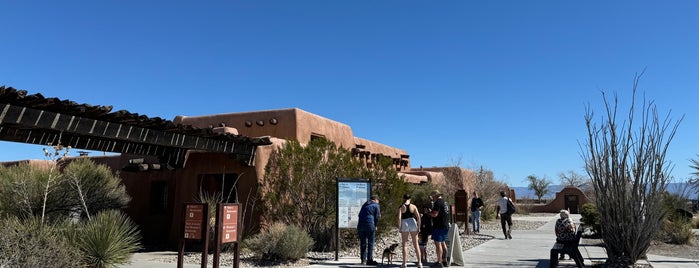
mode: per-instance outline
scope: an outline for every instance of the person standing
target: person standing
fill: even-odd
[[[559,212],[560,217],[556,222],[554,231],[556,235],[556,242],[566,245],[573,244],[576,242],[576,233],[577,229],[575,224],[571,218],[568,211],[564,209]],[[565,254],[561,253],[560,258],[561,260],[565,258]]]
[[[378,195],[372,195],[370,199],[362,205],[358,216],[359,216],[357,228],[360,241],[360,254],[361,264],[374,265],[379,264],[373,258],[374,247],[378,225],[381,216]]]
[[[426,248],[429,241],[429,237],[432,231],[432,222],[433,220],[430,214],[431,207],[425,207],[422,214],[421,219],[420,232],[419,237],[420,237],[419,241],[419,245],[421,253],[421,258],[423,263],[427,262],[427,253]]]
[[[478,233],[480,232],[481,218],[481,213],[484,206],[482,199],[481,199],[476,191],[473,192],[473,197],[471,201],[471,209],[470,207],[472,218],[473,232],[477,234]]]
[[[437,261],[432,267],[441,267],[448,266],[447,257],[446,255],[447,251],[446,240],[450,223],[450,207],[443,198],[441,192],[435,190],[431,192],[431,197],[433,201],[433,206],[430,212],[430,214],[433,218],[432,240],[435,242]]]
[[[419,228],[421,225],[421,221],[420,214],[417,207],[411,203],[411,197],[408,193],[403,196],[404,203],[399,207],[398,216],[398,226],[402,239],[402,266],[403,268],[407,267],[406,260],[407,262],[407,253],[408,247],[407,243],[409,239],[411,239],[418,261],[418,267],[422,268],[422,261],[417,238],[418,238]]]
[[[512,216],[507,210],[508,202],[511,202],[511,199],[507,197],[504,191],[501,191],[500,194],[501,198],[497,202],[497,206],[498,212],[496,216],[500,218],[501,226],[506,239],[512,239],[511,233],[512,223]]]

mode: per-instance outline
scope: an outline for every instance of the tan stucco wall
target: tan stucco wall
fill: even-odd
[[[346,149],[351,149],[358,145],[365,145],[365,150],[375,154],[381,154],[393,158],[398,158],[402,155],[407,155],[407,151],[362,138],[354,137],[352,130],[348,125],[296,108],[287,109],[271,110],[198,116],[178,116],[172,121],[176,124],[191,125],[198,128],[217,127],[224,125],[231,128],[235,128],[240,135],[251,137],[269,136],[274,138],[297,141],[302,144],[307,144],[313,136],[323,137]],[[276,125],[271,123],[276,120]],[[261,122],[261,127],[257,122]],[[251,123],[246,126],[246,122]]]

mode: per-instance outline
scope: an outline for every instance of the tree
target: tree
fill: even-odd
[[[587,182],[586,178],[572,170],[568,170],[567,172],[562,172],[558,174],[560,181],[563,186],[569,186],[580,187]]]
[[[636,93],[641,74],[634,77],[631,103],[627,117],[621,125],[617,123],[618,97],[614,97],[613,104],[608,99],[603,91],[602,95],[606,111],[600,124],[593,122],[594,114],[588,105],[586,109],[585,121],[587,128],[587,141],[581,155],[586,165],[586,170],[592,181],[596,196],[596,204],[599,212],[603,239],[608,257],[607,264],[611,267],[625,267],[636,262],[647,250],[653,237],[660,228],[664,214],[662,207],[662,200],[670,175],[669,162],[664,159],[670,143],[675,134],[681,119],[673,123],[668,114],[662,121],[659,117],[656,106],[651,102],[643,101],[641,109],[636,111]],[[640,121],[634,120],[640,111]]]
[[[551,183],[546,177],[540,178],[534,175],[531,175],[527,176],[527,181],[529,181],[529,183],[528,188],[534,191],[534,192],[538,199],[538,203],[541,203],[542,197],[548,193],[548,188]]]
[[[495,217],[495,211],[493,207],[499,197],[500,199],[499,192],[503,189],[508,188],[506,183],[503,182],[496,179],[492,170],[480,166],[477,170],[476,177],[476,182],[475,189],[480,195],[484,202],[484,207],[482,216],[484,220],[491,219]]]
[[[373,191],[380,196],[382,208],[397,208],[402,200],[401,196],[410,190],[408,185],[392,166],[392,158],[372,159],[373,168],[368,168],[347,149],[339,148],[332,142],[325,139],[314,139],[305,147],[292,139],[273,152],[265,169],[265,177],[259,188],[266,223],[278,222],[301,226],[316,242],[314,250],[326,250],[333,245],[334,237],[333,232],[336,218],[336,178],[367,178],[372,180]],[[389,226],[394,226],[398,216],[389,209],[382,216],[379,227],[379,232],[385,231]]]

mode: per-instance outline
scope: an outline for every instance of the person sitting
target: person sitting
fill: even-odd
[[[561,244],[568,245],[576,242],[576,231],[577,229],[575,224],[571,218],[568,211],[564,209],[559,212],[560,218],[556,222],[555,226],[556,242]],[[565,254],[561,253],[560,258],[561,260],[565,259]]]

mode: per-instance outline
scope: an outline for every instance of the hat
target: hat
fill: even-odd
[[[403,199],[406,200],[411,199],[411,195],[409,194],[404,194]]]
[[[369,198],[372,200],[378,200],[378,198],[379,200],[378,195],[373,195]]]
[[[431,196],[440,196],[442,195],[440,191],[438,190],[433,190],[430,195]]]

